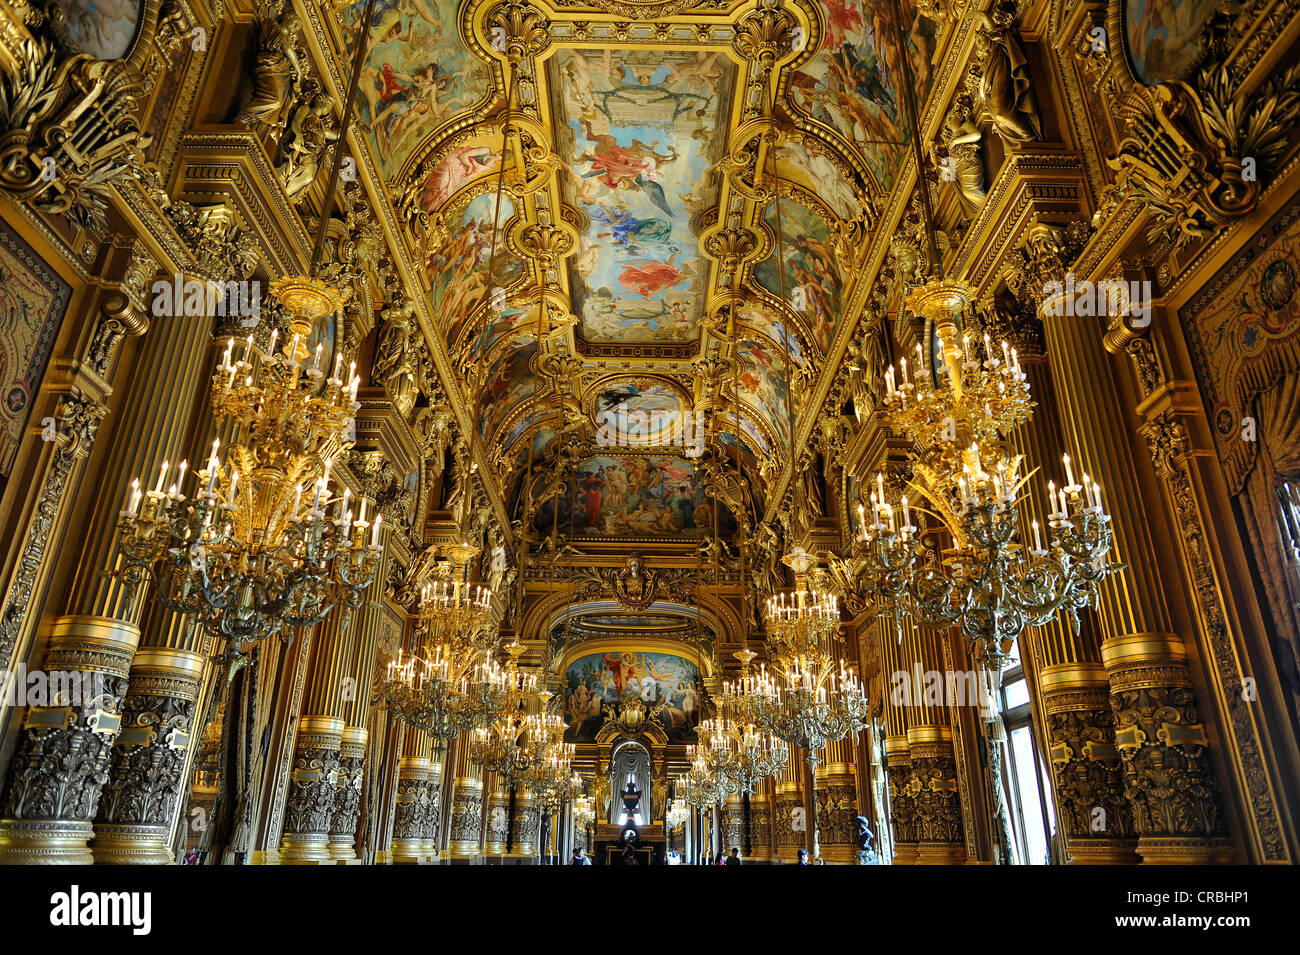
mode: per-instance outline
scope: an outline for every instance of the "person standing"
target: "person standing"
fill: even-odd
[[[569,865],[591,865],[591,860],[586,856],[584,847],[579,846],[574,849],[572,858]]]
[[[804,849],[798,849],[798,858],[797,865],[802,866],[806,866],[809,864],[808,859],[808,850]]]
[[[731,855],[726,859],[725,864],[729,866],[732,865],[741,865],[742,861],[740,858],[738,848],[733,847],[731,851]]]

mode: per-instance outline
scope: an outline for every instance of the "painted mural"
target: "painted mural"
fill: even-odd
[[[514,348],[499,355],[489,367],[486,380],[490,383],[479,399],[478,431],[481,438],[485,438],[496,433],[509,411],[521,401],[532,395],[536,382],[531,363],[537,351],[536,339],[530,336],[518,339]]]
[[[689,419],[691,408],[690,398],[679,388],[660,378],[644,376],[627,376],[610,381],[603,385],[592,410],[598,429],[597,441],[604,444],[645,445],[669,440],[688,441],[695,435]]]
[[[839,220],[852,221],[862,213],[863,207],[850,183],[830,159],[803,144],[786,143],[777,148],[778,172],[782,178],[804,185],[812,195],[824,203]]]
[[[1151,84],[1187,78],[1201,54],[1200,37],[1218,5],[1215,0],[1127,0],[1125,10],[1128,51],[1135,75],[1144,83]]]
[[[462,336],[466,334],[469,320],[491,294],[488,271],[491,265],[491,286],[508,288],[524,274],[522,263],[505,248],[505,233],[514,214],[513,202],[503,194],[497,219],[495,261],[492,255],[493,233],[493,214],[497,207],[496,193],[490,191],[476,197],[467,204],[459,219],[458,227],[451,229],[447,241],[430,255],[426,266],[431,288],[430,296],[440,322],[446,323],[448,348],[454,349]],[[493,313],[485,328],[476,331],[472,358],[480,357],[501,336],[525,323],[529,314],[536,314],[522,303],[508,302],[502,311]]]
[[[781,255],[785,265],[784,288],[786,301],[800,316],[812,335],[813,343],[822,355],[828,351],[842,315],[841,298],[843,283],[839,260],[834,252],[829,228],[819,215],[799,203],[783,201],[780,205],[781,231],[783,242]],[[755,278],[762,287],[780,297],[782,284],[777,272],[778,262],[777,251],[774,246],[772,256],[755,267]],[[765,223],[776,235],[777,225],[777,203],[771,203],[765,212]]]
[[[652,709],[663,703],[664,709],[657,718],[667,733],[670,743],[695,743],[695,728],[700,719],[702,685],[698,668],[693,662],[677,656],[654,652],[611,651],[582,657],[570,663],[565,672],[564,711],[567,727],[564,737],[566,742],[592,743],[608,715],[614,712],[622,700],[638,696]]]
[[[725,138],[713,134],[726,117],[721,111],[734,74],[723,54],[679,51],[561,51],[553,58],[552,85],[560,90],[557,125],[566,124],[572,139],[564,185],[567,200],[583,210],[590,222],[569,265],[574,308],[588,340],[690,341],[696,337],[708,276],[708,263],[700,256],[691,216],[714,203],[718,187],[710,169],[725,147]]]
[[[704,490],[704,475],[683,457],[626,453],[597,455],[584,460],[569,471],[567,489],[557,498],[544,502],[538,509],[534,528],[540,533],[549,533],[557,518],[561,533],[576,536],[614,537],[622,535],[697,539],[713,536],[714,505]],[[717,508],[720,535],[730,538],[736,531],[735,519],[725,507]]]
[[[32,400],[37,391],[70,295],[70,287],[16,235],[4,227],[0,229],[0,390],[0,413],[3,417],[3,435],[0,441],[0,474],[8,474],[29,417]]]
[[[144,4],[143,0],[55,0],[55,5],[63,16],[63,28],[68,40],[76,50],[93,55],[96,59],[113,60],[122,58],[130,51],[139,25],[140,17]]]
[[[737,380],[742,400],[761,410],[776,432],[783,449],[790,444],[790,420],[798,414],[797,403],[789,392],[784,356],[772,346],[761,341],[742,340],[738,347],[742,368]],[[790,401],[790,409],[787,413],[787,397]]]
[[[798,334],[790,330],[785,323],[774,316],[771,308],[748,306],[740,311],[738,316],[741,321],[767,337],[775,344],[787,349],[794,365],[802,367],[808,362]],[[769,267],[774,276],[775,269],[774,265]]]
[[[371,47],[362,71],[358,93],[358,115],[370,128],[369,136],[384,177],[393,177],[428,133],[456,114],[482,101],[489,88],[490,70],[462,44],[457,27],[458,0],[378,0],[371,21]],[[364,14],[365,3],[359,0],[342,10],[342,21],[348,26],[349,50],[354,48],[357,20]]]
[[[426,178],[418,202],[425,212],[435,212],[443,207],[463,186],[484,175],[499,174],[503,152],[499,145],[495,148],[485,144],[471,144],[457,147],[451,150],[443,160],[436,165]]]
[[[869,5],[857,0],[825,0],[827,29],[821,51],[792,76],[791,89],[795,104],[858,146],[881,190],[887,192],[892,185],[909,133],[897,94],[904,77],[894,41],[893,6],[887,3]],[[916,0],[901,0],[905,33],[910,33],[906,51],[920,100],[923,104],[931,84],[931,61],[936,49],[936,24],[918,13]]]

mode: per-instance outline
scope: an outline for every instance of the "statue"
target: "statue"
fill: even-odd
[[[992,7],[988,14],[976,11],[968,14],[977,23],[976,52],[982,71],[978,86],[979,97],[996,131],[1009,144],[1043,139],[1041,122],[1028,68],[1028,61],[1015,27],[1016,13],[1014,0],[1003,0]]]
[[[385,388],[403,416],[409,413],[416,401],[416,386],[411,357],[411,340],[415,309],[410,301],[396,301],[381,312],[383,323],[372,371],[372,381]]]
[[[954,99],[954,106],[946,117],[944,135],[951,164],[951,171],[960,198],[969,211],[975,211],[981,206],[986,196],[985,172],[981,156],[983,133],[974,120],[971,100],[968,94],[960,93]]]
[[[252,72],[252,92],[249,100],[236,116],[235,122],[259,128],[270,128],[278,132],[282,125],[281,115],[301,78],[303,70],[298,55],[296,38],[302,27],[296,13],[290,12],[281,16],[278,4],[270,14],[257,20],[257,53]]]
[[[856,840],[858,845],[857,864],[862,865],[874,865],[879,864],[879,859],[872,845],[874,835],[871,830],[867,819],[863,816],[855,816]]]
[[[295,199],[309,188],[316,178],[320,163],[329,144],[337,140],[338,132],[331,115],[331,99],[318,91],[300,101],[293,111],[280,145],[280,160],[276,170],[289,199]]]

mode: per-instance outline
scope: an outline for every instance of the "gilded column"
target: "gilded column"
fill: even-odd
[[[1113,562],[1125,562],[1128,568],[1103,582],[1098,613],[1102,632],[1101,658],[1108,676],[1116,733],[1140,856],[1148,862],[1209,862],[1226,857],[1227,850],[1216,782],[1206,750],[1208,743],[1198,712],[1181,636],[1174,632],[1165,598],[1157,554],[1146,520],[1147,513],[1129,445],[1127,424],[1099,327],[1088,321],[1062,316],[1044,321],[1047,349],[1070,442],[1079,452],[1079,461],[1101,482],[1114,533]]]
[[[368,726],[377,654],[377,643],[389,566],[388,529],[384,531],[385,547],[379,559],[374,577],[363,598],[362,604],[353,614],[351,625],[354,629],[351,658],[344,686],[344,730],[341,742],[335,803],[330,825],[330,854],[336,861],[346,863],[356,860],[356,839],[361,806],[361,792],[365,776],[365,757],[368,746]]]
[[[510,818],[510,857],[532,858],[540,851],[538,843],[540,835],[541,809],[537,804],[533,793],[521,787],[517,787],[514,794],[514,803]]]
[[[915,820],[915,807],[911,783],[912,767],[907,731],[908,717],[905,700],[897,694],[896,674],[905,680],[908,676],[902,665],[902,650],[891,624],[882,620],[876,631],[882,666],[882,687],[891,687],[882,693],[884,732],[883,747],[888,785],[888,816],[894,853],[892,864],[915,864],[917,860],[917,844]]]
[[[203,365],[212,327],[212,316],[158,316],[141,347],[103,472],[98,499],[88,523],[65,614],[53,620],[43,669],[78,668],[104,677],[102,697],[73,706],[34,708],[29,712],[8,773],[8,782],[0,806],[0,862],[46,862],[91,863],[93,856],[87,845],[119,729],[131,662],[140,639],[139,620],[147,586],[131,588],[110,572],[119,566],[117,547],[119,516],[133,478],[146,482],[159,472],[163,460],[175,465],[183,455],[191,411],[201,386]]]
[[[315,628],[315,639],[301,714],[298,720],[293,761],[280,850],[280,861],[284,864],[318,864],[331,862],[330,840],[336,793],[340,778],[340,759],[344,732],[346,728],[344,696],[356,689],[348,672],[353,642],[342,628],[343,614],[336,610]]]
[[[395,817],[391,854],[392,862],[400,864],[411,864],[421,862],[428,853],[427,841],[430,795],[429,783],[432,772],[431,741],[426,731],[407,726],[398,771]]]
[[[724,832],[722,850],[729,858],[732,848],[740,849],[742,856],[745,852],[746,834],[743,798],[737,794],[726,796],[724,805],[723,824]]]
[[[482,769],[473,764],[469,757],[468,733],[462,733],[457,747],[454,774],[452,781],[448,852],[452,860],[468,860],[478,855],[482,832],[483,798],[484,787]]]
[[[778,862],[792,863],[797,861],[797,851],[805,845],[802,790],[800,784],[800,751],[791,746],[789,764],[776,785],[775,807],[773,818],[773,826],[776,836],[776,858]]]
[[[828,864],[855,864],[857,855],[856,818],[858,814],[856,778],[854,763],[854,741],[849,738],[828,743],[823,752],[823,758],[815,772],[816,784],[817,812],[821,857]]]
[[[430,772],[426,785],[427,795],[425,817],[425,822],[423,827],[424,839],[423,851],[428,860],[438,860],[441,855],[440,843],[442,806],[442,783],[447,751],[445,743],[436,740],[432,743]]]
[[[483,851],[486,857],[504,857],[507,853],[507,846],[510,836],[510,792],[496,774],[485,774],[485,781],[491,784],[485,787],[490,793],[486,808],[486,830],[484,834]]]
[[[1027,656],[1045,725],[1044,732],[1059,829],[1070,862],[1130,864],[1138,861],[1130,807],[1124,795],[1124,780],[1114,734],[1115,728],[1096,620],[1092,614],[1083,613],[1078,634],[1059,616],[1043,627],[1032,628],[1021,637],[1021,654]],[[1029,420],[1011,439],[1027,461],[1027,471],[1037,466],[1051,471],[1062,453],[1060,415],[1041,337],[1042,325],[1036,322],[1013,339],[1037,407]],[[1045,486],[1040,479],[1026,484],[1026,519],[1036,519],[1042,528],[1048,525]]]
[[[770,777],[761,781],[749,798],[750,806],[749,825],[750,845],[749,858],[756,863],[770,863],[773,858],[772,835],[772,797],[770,793],[772,782]]]
[[[918,864],[948,864],[965,862],[966,856],[963,834],[962,810],[952,732],[946,705],[941,700],[935,704],[924,697],[918,700],[914,687],[908,708],[907,742],[911,765],[911,777],[908,784],[914,821]],[[942,641],[944,635],[905,624],[902,657],[926,674],[944,672]]]

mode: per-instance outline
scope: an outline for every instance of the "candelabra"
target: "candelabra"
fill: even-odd
[[[536,691],[536,675],[519,668],[519,660],[524,648],[518,642],[506,646],[509,661],[504,670],[494,670],[487,683],[490,690],[482,724],[474,728],[469,744],[471,760],[494,772],[508,785],[523,779],[533,767],[547,739],[563,732],[563,721],[558,715],[542,712],[527,714],[529,703]],[[544,708],[547,693],[543,693],[540,698]]]
[[[399,718],[440,740],[451,740],[463,732],[500,717],[508,701],[512,671],[502,668],[490,657],[499,635],[492,623],[490,589],[440,580],[423,588],[416,604],[420,650],[409,657],[400,652],[398,660],[390,663],[382,690],[385,700]]]
[[[666,827],[669,831],[673,830],[682,825],[687,821],[689,814],[688,804],[683,800],[679,798],[674,798],[665,816]]]
[[[817,752],[828,742],[857,734],[868,721],[868,702],[856,674],[840,658],[835,668],[840,623],[837,597],[808,585],[808,574],[814,559],[801,548],[796,548],[783,560],[795,572],[795,591],[772,596],[764,606],[765,629],[775,675],[763,669],[756,675],[749,672],[747,659],[741,683],[747,714],[758,727],[805,751],[814,765]]]
[[[1066,485],[1046,484],[1049,507],[1047,535],[1036,520],[1031,521],[1032,547],[1021,514],[1027,477],[1021,477],[1022,458],[1006,448],[1005,438],[1031,416],[1033,405],[1017,353],[1002,341],[999,355],[985,334],[982,360],[976,358],[969,335],[957,345],[956,314],[970,302],[969,292],[957,282],[933,281],[913,293],[906,304],[932,320],[943,360],[930,375],[919,360],[916,382],[909,381],[904,360],[886,373],[886,416],[891,426],[913,440],[913,483],[954,538],[954,547],[944,555],[922,557],[919,528],[911,522],[914,504],[903,494],[896,504],[888,500],[882,473],[870,495],[871,519],[859,504],[859,531],[852,554],[852,567],[879,614],[893,616],[900,638],[902,616],[912,616],[919,626],[936,629],[958,626],[970,643],[977,665],[996,673],[1006,665],[1012,644],[1028,625],[1042,625],[1064,609],[1077,632],[1079,609],[1096,601],[1098,582],[1121,568],[1107,563],[1112,537],[1100,487],[1085,474],[1078,484],[1068,454],[1063,457]]]
[[[234,649],[292,626],[312,626],[340,606],[344,627],[373,579],[380,557],[382,516],[366,521],[367,500],[361,498],[354,518],[350,489],[332,497],[330,482],[333,460],[349,443],[359,381],[352,362],[347,383],[341,376],[342,354],[338,355],[328,379],[320,366],[322,347],[317,346],[312,364],[300,331],[277,353],[278,330],[272,332],[268,350],[259,351],[250,335],[236,359],[237,342],[230,339],[212,380],[212,412],[233,418],[240,436],[220,460],[221,442],[214,440],[207,467],[196,474],[193,496],[187,496],[188,461],[163,463],[154,489],[142,490],[139,478],[133,481],[119,529],[120,576],[131,593],[147,578],[154,579],[157,600],[172,610],[197,616],[209,631],[228,640]],[[285,281],[273,289],[297,318],[294,328],[310,329],[311,319],[343,307],[334,292],[310,280]]]
[[[719,781],[704,755],[698,752],[690,752],[692,763],[690,771],[676,778],[675,791],[688,805],[701,809],[705,808],[719,801],[723,793],[719,787]]]

